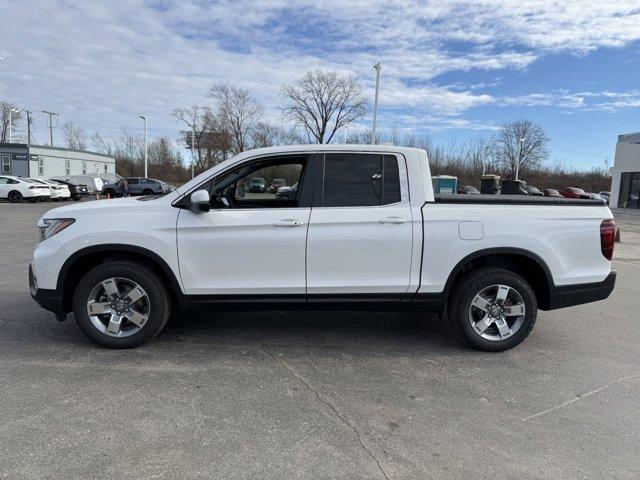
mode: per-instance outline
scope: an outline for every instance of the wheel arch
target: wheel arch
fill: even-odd
[[[528,250],[506,247],[500,247],[481,250],[471,253],[458,262],[451,272],[445,285],[445,298],[449,298],[450,294],[455,290],[455,286],[466,274],[483,267],[498,267],[511,271],[523,277],[531,286],[536,296],[539,308],[544,310],[549,307],[551,292],[554,286],[553,277],[547,264],[540,256]]]
[[[166,282],[170,297],[182,307],[187,307],[187,301],[181,289],[179,281],[169,265],[159,255],[145,248],[131,245],[119,244],[104,244],[84,248],[76,252],[67,259],[63,265],[58,276],[56,289],[61,292],[64,311],[68,312],[72,310],[72,301],[75,290],[81,279],[88,270],[111,259],[127,259],[139,262],[152,269]]]

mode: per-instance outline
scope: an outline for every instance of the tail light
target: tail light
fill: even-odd
[[[610,219],[606,219],[608,220],[603,220],[600,226],[600,232],[601,250],[602,254],[607,260],[611,261],[613,256],[615,240],[616,228],[615,222]]]

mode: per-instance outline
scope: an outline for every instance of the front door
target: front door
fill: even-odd
[[[306,284],[305,271],[305,252],[313,186],[309,176],[315,169],[314,154],[254,159],[224,172],[202,187],[210,190],[212,207],[208,213],[197,213],[187,210],[180,210],[177,225],[180,272],[187,295],[243,296],[292,296],[304,301]],[[271,189],[273,179],[284,179],[285,185]],[[258,189],[256,179],[263,179]]]
[[[392,155],[344,153],[326,153],[320,168],[309,228],[307,247],[307,289],[309,302],[364,298],[368,295],[381,298],[386,296],[390,301],[399,300],[409,287],[413,237],[413,225],[407,185],[406,167],[404,157]]]

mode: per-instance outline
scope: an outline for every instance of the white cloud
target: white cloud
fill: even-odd
[[[309,68],[333,68],[358,74],[369,96],[373,88],[372,64],[379,60],[383,63],[384,88],[381,93],[381,104],[395,112],[405,109],[415,116],[406,121],[429,118],[437,128],[489,128],[493,125],[461,118],[467,110],[485,105],[558,106],[563,108],[612,110],[638,106],[638,92],[601,92],[600,97],[568,92],[532,93],[517,97],[497,97],[481,93],[483,87],[458,85],[437,86],[434,77],[453,71],[487,70],[524,69],[546,54],[561,51],[582,54],[604,46],[618,47],[640,39],[640,11],[637,0],[564,2],[543,0],[389,1],[384,2],[329,0],[220,1],[216,2],[164,0],[75,1],[69,0],[2,0],[3,27],[0,36],[0,95],[35,111],[46,109],[60,112],[62,121],[70,118],[90,131],[97,130],[109,137],[117,136],[122,129],[140,130],[139,113],[148,114],[152,134],[175,137],[180,125],[168,115],[174,107],[206,102],[206,92],[213,83],[224,79],[251,89],[269,110],[278,104],[280,84],[297,79]],[[44,116],[36,115],[38,141],[44,141]]]

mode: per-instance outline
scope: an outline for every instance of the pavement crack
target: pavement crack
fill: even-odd
[[[573,403],[601,392],[618,383],[637,378],[640,378],[640,375],[630,375],[632,376],[621,377],[610,382],[596,389],[590,391],[583,394],[577,395],[572,399],[534,414],[528,416],[521,419],[524,422],[553,412],[557,410],[573,404]]]
[[[346,416],[342,415],[332,403],[321,396],[319,392],[315,389],[301,376],[297,373],[283,360],[263,349],[259,347],[254,347],[259,351],[281,365],[293,378],[303,385],[310,392],[316,397],[317,401],[327,407],[340,421],[354,432],[360,446],[371,458],[374,461],[382,475],[386,480],[390,479],[375,454],[367,447],[363,441],[362,436],[358,429],[352,424]]]

